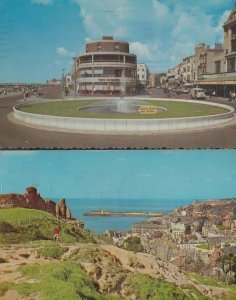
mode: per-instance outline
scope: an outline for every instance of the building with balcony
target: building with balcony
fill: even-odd
[[[74,58],[76,71],[76,79],[79,95],[105,95],[110,96],[119,95],[130,95],[135,94],[137,82],[137,60],[136,55],[129,52],[129,45],[127,42],[114,40],[110,37],[103,37],[102,40],[92,41],[86,43],[86,53]]]

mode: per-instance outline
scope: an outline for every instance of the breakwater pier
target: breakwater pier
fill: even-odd
[[[92,211],[86,212],[82,215],[87,216],[102,216],[100,217],[108,216],[131,217],[159,217],[163,215],[162,213],[152,212],[116,212],[105,210],[95,210],[97,211]]]

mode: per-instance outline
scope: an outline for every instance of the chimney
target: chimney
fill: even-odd
[[[111,36],[103,36],[103,38],[101,39],[106,40],[113,40],[113,37]]]

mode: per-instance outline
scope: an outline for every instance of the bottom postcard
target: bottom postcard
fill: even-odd
[[[236,150],[209,150],[109,151],[0,151],[0,299],[88,299],[115,300],[126,299],[130,300],[181,299],[236,299],[236,184]]]

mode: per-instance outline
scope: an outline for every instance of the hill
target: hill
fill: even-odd
[[[140,300],[173,299],[177,300],[202,299],[220,299],[231,300],[235,299],[236,292],[225,286],[209,286],[167,262],[164,262],[149,254],[123,250],[113,245],[111,241],[102,236],[91,232],[83,228],[79,228],[76,223],[59,220],[51,214],[43,211],[23,208],[6,208],[0,210],[0,299],[25,300],[35,299],[52,300],[62,299],[101,300],[120,300],[124,299],[131,300],[135,299]],[[61,228],[59,243],[52,242],[53,228],[57,223]]]
[[[23,195],[14,193],[6,194],[1,194],[0,197],[0,208],[20,207],[27,208],[36,209],[49,212],[50,213],[54,215],[59,219],[73,219],[72,216],[70,209],[67,207],[65,199],[62,199],[57,203],[51,200],[44,200],[41,196],[40,194],[35,187],[28,187]]]

